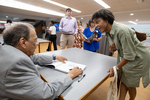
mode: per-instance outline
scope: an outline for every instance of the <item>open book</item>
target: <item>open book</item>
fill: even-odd
[[[93,38],[97,38],[98,36],[98,30],[96,30],[87,38],[82,32],[81,34],[88,42],[89,40],[91,44],[93,42]]]
[[[67,63],[63,63],[57,60],[54,60],[53,63],[52,63],[48,65],[46,65],[46,67],[50,67],[56,70],[61,71],[67,73],[75,67],[78,67],[82,69],[83,71],[86,67],[86,65],[76,63],[69,61],[64,61]]]

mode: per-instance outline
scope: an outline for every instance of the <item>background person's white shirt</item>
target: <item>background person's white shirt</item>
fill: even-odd
[[[49,30],[51,31],[51,35],[56,35],[56,27],[54,26],[50,26]]]
[[[11,25],[11,23],[5,23],[5,29],[9,28]]]

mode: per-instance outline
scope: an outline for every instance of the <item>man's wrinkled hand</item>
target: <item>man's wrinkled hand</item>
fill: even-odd
[[[56,55],[56,59],[60,61],[61,62],[65,63],[65,59],[66,60],[68,59],[62,56]]]
[[[78,76],[83,73],[83,70],[78,67],[74,67],[71,71],[69,71],[67,75],[71,78],[73,79],[74,78]]]

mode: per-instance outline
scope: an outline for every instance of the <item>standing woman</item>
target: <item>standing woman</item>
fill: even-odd
[[[80,48],[81,48],[81,44],[84,39],[84,37],[80,34],[83,33],[83,29],[84,30],[82,26],[81,25],[80,20],[77,20],[78,27],[78,31],[76,35],[75,36],[74,44],[73,47]]]
[[[42,27],[43,39],[45,39],[46,31],[46,24],[44,23],[43,22]]]
[[[136,94],[136,87],[139,87],[140,78],[142,77],[142,80],[144,88],[145,88],[149,85],[150,81],[149,75],[150,61],[150,53],[148,50],[137,38],[134,31],[132,29],[125,25],[118,23],[113,20],[115,20],[114,16],[111,11],[110,11],[106,9],[100,9],[100,10],[94,13],[92,19],[96,25],[99,31],[100,29],[101,33],[106,32],[106,36],[108,37],[109,41],[110,47],[109,47],[111,51],[115,51],[118,50],[118,55],[116,69],[119,70],[119,76],[121,76],[120,96],[119,99],[120,100],[125,100],[125,97],[128,90],[129,92],[130,100],[135,100]],[[110,76],[111,78],[114,74],[113,68],[111,68],[107,71],[110,72]]]
[[[101,37],[101,33],[97,28],[96,30],[95,25],[92,20],[91,18],[89,21],[89,27],[85,28],[84,32],[83,33],[87,38],[90,37],[93,32],[97,30],[98,32],[98,37],[93,39],[93,41],[91,44],[90,41],[84,40],[83,48],[86,50],[87,50],[91,51],[96,52],[97,49],[99,49],[99,41],[103,38]]]
[[[50,27],[48,31],[47,31],[50,35],[49,39],[52,43],[53,42],[54,51],[55,50],[57,50],[56,39],[57,39],[56,32],[56,27],[54,25],[54,21],[51,21],[50,23]],[[49,48],[50,48],[48,44],[47,52],[48,50],[49,52]]]
[[[6,24],[5,25],[5,29],[10,27],[12,23],[13,22],[9,19],[8,19]]]

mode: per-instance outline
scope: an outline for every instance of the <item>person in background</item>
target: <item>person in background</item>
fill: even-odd
[[[81,44],[84,39],[84,37],[80,34],[83,33],[83,27],[81,25],[80,20],[77,20],[78,28],[78,32],[75,36],[74,44],[73,47],[80,48],[81,48],[81,45],[83,44]]]
[[[82,27],[83,27],[82,24],[83,23],[79,20]]]
[[[81,44],[81,49],[83,46],[83,44],[84,40],[83,42],[84,39],[84,37],[82,41]],[[84,32],[83,24],[82,26],[82,21],[80,21],[81,25],[83,29]],[[83,32],[82,31],[82,33],[83,33]]]
[[[97,28],[96,30],[95,25],[91,19],[89,21],[89,27],[85,28],[84,32],[83,33],[87,38],[91,36],[93,32],[97,30],[98,32],[98,37],[97,38],[93,38],[93,42],[91,44],[89,40],[88,42],[85,38],[84,40],[84,43],[83,47],[86,51],[87,50],[91,51],[96,52],[97,49],[99,49],[99,41],[103,38],[101,37],[101,33]]]
[[[34,52],[38,44],[37,40],[37,36],[34,28],[31,24],[25,23],[14,23],[16,24],[10,26],[10,28],[4,30],[3,33],[4,45],[0,45],[0,65],[1,63],[0,70],[0,100],[52,100],[56,97],[60,95],[73,81],[72,79],[76,77],[81,74],[82,74],[83,71],[77,67],[73,68],[68,74],[65,74],[61,76],[57,79],[52,82],[48,83],[43,81],[35,64],[42,65],[44,65],[52,63],[52,60],[58,60],[62,62],[64,62],[64,60],[68,60],[65,57],[56,55],[54,54],[53,56],[49,55],[38,54],[34,54]]]
[[[12,22],[9,18],[6,22],[5,27],[5,29],[10,27],[12,23]]]
[[[89,27],[89,25],[90,24],[86,23],[86,27],[85,28]]]
[[[46,31],[46,24],[44,22],[42,25],[42,29],[43,39],[45,39]]]
[[[53,42],[54,51],[55,50],[57,50],[56,39],[57,39],[56,32],[56,27],[54,25],[54,21],[51,21],[50,23],[50,27],[48,31],[47,31],[50,35],[49,39],[52,43]],[[48,45],[47,51],[49,51],[50,45]]]
[[[126,25],[115,22],[115,18],[112,12],[106,9],[100,9],[100,10],[94,13],[92,19],[96,25],[98,30],[102,32],[100,33],[106,32],[106,36],[108,37],[109,42],[110,46],[109,44],[110,51],[114,51],[118,50],[118,55],[116,68],[119,72],[119,79],[121,80],[120,91],[120,95],[119,100],[125,100],[126,94],[128,90],[129,92],[130,100],[135,100],[136,94],[136,87],[139,87],[140,79],[141,77],[142,79],[142,80],[144,88],[145,88],[149,85],[150,81],[150,76],[149,72],[150,66],[150,53],[146,47],[138,40],[135,34],[135,33],[136,32]],[[111,78],[114,74],[114,72],[113,68],[111,68],[107,71],[110,72],[110,76]]]
[[[59,30],[64,34],[61,34],[60,41],[60,49],[65,49],[66,44],[68,43],[68,48],[72,48],[74,43],[75,35],[76,35],[78,31],[78,27],[77,23],[76,18],[75,18],[71,16],[72,14],[72,10],[69,8],[66,9],[66,14],[67,16],[61,19],[59,27]]]

